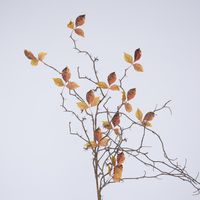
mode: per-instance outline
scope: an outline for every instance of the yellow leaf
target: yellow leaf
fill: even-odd
[[[40,52],[38,55],[38,60],[43,61],[45,57],[47,54],[46,52]]]
[[[76,34],[80,36],[84,37],[84,31],[82,29],[78,28],[76,28],[75,31]]]
[[[108,167],[108,173],[111,177],[112,168],[109,164]]]
[[[133,62],[133,58],[130,54],[126,53],[124,53],[124,60],[129,63],[132,64]]]
[[[77,105],[81,110],[84,110],[88,108],[89,107],[86,103],[82,101],[83,102],[78,102]]]
[[[142,65],[138,63],[134,63],[136,64],[133,64],[135,70],[139,72],[143,72],[144,71]]]
[[[104,147],[108,145],[109,139],[108,137],[106,137],[102,138],[99,142],[99,146],[100,146]]]
[[[98,82],[97,84],[99,88],[106,89],[108,88],[108,85],[104,82]]]
[[[92,149],[97,147],[97,145],[95,141],[91,141],[87,143],[84,145],[85,150],[86,149]]]
[[[125,90],[123,90],[122,95],[122,102],[125,102],[126,100],[126,94]]]
[[[115,166],[116,166],[116,160],[115,156],[112,156],[111,159],[112,165]]]
[[[100,97],[95,97],[92,103],[91,102],[91,107],[97,106],[100,101]]]
[[[127,112],[131,112],[132,111],[132,107],[130,103],[126,102],[128,103],[125,103],[125,109]]]
[[[116,167],[115,165],[113,178],[114,182],[120,182],[120,181],[122,177],[123,166],[121,165],[117,165]]]
[[[62,80],[63,79],[57,78],[53,78],[54,83],[58,86],[60,87],[64,86],[64,84]]]
[[[108,121],[103,121],[103,127],[109,130],[113,129],[112,128],[111,122],[110,124]]]
[[[37,66],[39,61],[37,59],[33,59],[32,61],[31,59],[31,65],[33,66]]]
[[[79,87],[81,87],[75,82],[67,82],[69,83],[65,86],[70,90],[74,90],[78,88]]]
[[[152,127],[152,124],[148,121],[146,121],[142,123],[145,127]]]
[[[143,115],[142,111],[138,108],[135,114],[136,118],[140,121],[142,121]]]
[[[68,28],[73,29],[74,29],[74,22],[70,21],[67,25]]]
[[[119,86],[114,84],[115,85],[110,86],[110,88],[108,89],[115,91],[119,91]]]

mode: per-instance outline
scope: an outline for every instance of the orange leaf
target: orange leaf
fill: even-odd
[[[78,88],[79,87],[81,87],[75,82],[67,82],[69,83],[65,86],[70,90],[74,90]]]
[[[71,73],[69,68],[67,67],[65,67],[62,71],[62,77],[65,82],[68,82],[71,77]]]
[[[76,34],[80,36],[85,37],[84,35],[84,31],[82,29],[78,28],[76,28],[75,31]]]
[[[88,106],[85,102],[81,101],[83,102],[78,102],[77,105],[81,110],[85,110],[89,107]]]
[[[84,24],[85,22],[85,15],[81,15],[77,17],[75,22],[76,26],[80,26]]]
[[[95,97],[94,92],[93,90],[89,90],[86,95],[86,99],[88,103],[89,104],[90,104],[94,101]]]
[[[143,72],[144,71],[142,65],[138,63],[134,63],[136,64],[133,64],[134,69],[139,72]]]
[[[130,54],[126,53],[124,53],[124,60],[129,63],[132,64],[133,62],[133,58]]]
[[[104,82],[98,82],[97,84],[99,88],[106,89],[108,88],[108,85]]]
[[[113,72],[109,74],[107,78],[108,83],[109,85],[113,84],[116,80],[117,79],[116,74],[117,73]]]
[[[106,146],[107,146],[110,139],[107,137],[102,138],[99,142],[99,146],[105,147]]]
[[[102,138],[102,132],[100,128],[97,128],[94,132],[94,137],[96,141],[100,142],[100,141]]]
[[[119,91],[120,90],[119,86],[114,84],[115,85],[111,85],[109,89],[115,91]]]
[[[123,164],[125,160],[125,156],[123,152],[122,152],[118,154],[117,157],[117,164],[119,165]]]
[[[97,106],[98,105],[100,101],[100,97],[95,97],[92,103],[91,102],[91,107]]]
[[[125,102],[126,100],[126,93],[123,89],[122,96],[122,102]]]
[[[140,49],[141,48],[139,48],[135,50],[134,58],[134,62],[135,62],[141,58],[142,53]]]
[[[54,83],[58,86],[61,87],[65,86],[64,85],[63,81],[61,80],[63,79],[57,78],[53,78]]]
[[[74,22],[70,21],[67,25],[68,28],[73,29],[74,29]]]
[[[127,99],[128,101],[134,98],[136,94],[136,88],[134,88],[130,89],[127,93]]]
[[[119,112],[118,112],[113,116],[112,120],[111,120],[114,126],[114,127],[120,124],[120,119]]]
[[[127,112],[131,112],[132,111],[132,107],[130,103],[126,102],[128,103],[125,103],[125,109]]]
[[[47,54],[46,52],[40,52],[38,55],[38,60],[43,61],[45,57]]]
[[[24,52],[25,55],[28,59],[33,60],[37,60],[37,59],[33,54],[31,51],[25,49]]]
[[[113,178],[114,182],[120,182],[120,181],[122,177],[123,166],[122,165],[118,165],[114,167],[114,173]]]

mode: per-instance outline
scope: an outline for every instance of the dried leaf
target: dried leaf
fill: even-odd
[[[126,102],[125,105],[125,109],[127,112],[131,112],[132,111],[132,107],[130,103]]]
[[[111,177],[112,168],[109,164],[108,167],[108,173]]]
[[[99,88],[106,89],[108,88],[108,85],[104,82],[98,82],[97,84]]]
[[[125,156],[123,152],[122,152],[118,154],[117,157],[117,163],[118,165],[122,165],[123,164],[125,160]]]
[[[115,166],[116,166],[116,160],[115,156],[112,156],[111,159],[112,165]]]
[[[109,89],[115,91],[119,91],[120,90],[119,86],[114,84],[115,85],[111,85]]]
[[[85,15],[81,15],[77,17],[75,22],[76,26],[80,26],[84,24],[85,22]]]
[[[130,54],[126,53],[124,53],[124,60],[129,63],[132,64],[133,62],[133,58]]]
[[[114,127],[120,124],[120,119],[119,112],[118,112],[113,116],[112,120],[111,120],[114,126]]]
[[[97,106],[98,105],[100,101],[100,97],[95,97],[92,103],[91,102],[91,107]]]
[[[142,53],[140,49],[141,48],[139,48],[135,50],[134,58],[134,62],[135,62],[141,58]]]
[[[43,61],[45,57],[47,54],[46,52],[40,52],[38,55],[38,60]]]
[[[74,90],[78,88],[79,87],[81,87],[75,82],[67,82],[69,83],[65,86],[70,90]]]
[[[95,97],[94,92],[93,90],[89,90],[86,95],[86,99],[89,105],[90,104],[93,102]]]
[[[107,137],[102,138],[99,142],[99,146],[105,147],[106,146],[107,146],[110,139]]]
[[[114,131],[116,135],[120,135],[120,129],[119,128],[115,128]]]
[[[70,21],[67,25],[68,28],[73,29],[74,29],[74,22]]]
[[[80,36],[85,37],[84,35],[84,31],[82,29],[78,28],[76,28],[75,31],[76,34]]]
[[[110,85],[114,83],[116,81],[117,77],[115,72],[113,72],[109,74],[107,78],[108,84]]]
[[[33,66],[37,66],[39,61],[37,59],[33,59],[32,61],[31,59],[31,65]]]
[[[140,121],[142,121],[143,115],[142,111],[138,108],[135,114],[136,118]]]
[[[57,78],[53,78],[54,83],[58,86],[61,87],[65,86],[64,85],[63,81],[61,80],[63,79]]]
[[[126,100],[126,94],[125,90],[123,90],[122,95],[122,102],[125,102]]]
[[[112,128],[111,122],[110,124],[108,121],[103,121],[103,127],[109,130],[113,129]]]
[[[67,67],[65,67],[62,71],[62,77],[65,82],[68,82],[71,77],[71,73],[69,68]]]
[[[120,182],[120,181],[122,177],[123,166],[122,165],[118,165],[114,167],[114,171],[113,180],[115,182]]]
[[[139,72],[143,72],[144,71],[142,65],[138,63],[134,63],[136,64],[133,64],[134,69]]]
[[[127,99],[128,101],[134,98],[136,94],[136,88],[134,88],[130,89],[127,93]]]
[[[146,115],[144,117],[143,121],[146,122],[148,121],[152,121],[155,115],[155,113],[153,112],[150,112],[146,113]]]
[[[89,149],[93,149],[97,147],[97,145],[95,141],[91,141],[87,143],[84,145],[84,147],[86,150]]]
[[[31,51],[25,49],[24,52],[25,55],[28,59],[33,60],[37,60],[37,59],[33,54]]]
[[[146,121],[142,123],[145,127],[152,127],[152,124],[148,121]]]
[[[100,141],[102,138],[102,132],[100,128],[97,128],[94,132],[94,137],[96,141],[100,142]]]
[[[86,103],[82,101],[83,102],[78,102],[77,105],[81,110],[85,110],[89,107]]]

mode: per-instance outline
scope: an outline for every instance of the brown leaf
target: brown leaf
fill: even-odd
[[[62,71],[62,77],[65,82],[68,82],[71,77],[71,73],[69,68],[67,67],[65,67]]]
[[[75,22],[76,26],[80,26],[84,24],[85,22],[85,15],[81,15],[77,17]]]
[[[91,107],[97,106],[98,105],[100,101],[100,97],[95,97],[92,103],[91,102]]]
[[[107,146],[110,139],[107,137],[103,137],[99,142],[99,146],[100,146],[104,147]]]
[[[152,121],[155,115],[155,113],[153,112],[149,112],[145,114],[147,115],[144,116],[143,122]]]
[[[80,36],[85,37],[84,35],[84,31],[82,29],[78,28],[76,28],[75,31],[76,34]]]
[[[53,78],[54,83],[58,86],[61,87],[65,86],[64,85],[63,81],[61,80],[63,79],[57,78]]]
[[[121,178],[122,178],[123,166],[124,165],[116,165],[114,168],[114,173],[113,178],[114,182],[120,182]]]
[[[102,132],[100,128],[97,128],[94,132],[94,137],[96,141],[100,142],[100,141],[102,138]]]
[[[110,124],[108,121],[103,121],[103,127],[109,130],[113,129],[112,128],[111,122]]]
[[[127,112],[131,112],[132,111],[132,107],[130,103],[126,102],[125,105],[125,109]]]
[[[120,135],[120,129],[119,128],[115,128],[114,131],[116,135]]]
[[[141,58],[142,53],[140,49],[141,48],[139,48],[135,50],[134,58],[134,62],[135,62]]]
[[[34,56],[32,52],[25,49],[24,52],[25,56],[29,59],[32,60],[36,60],[38,59]]]
[[[95,97],[94,92],[93,90],[89,90],[86,95],[86,99],[88,103],[89,104],[90,104],[94,101]]]
[[[123,152],[122,152],[118,154],[117,157],[117,163],[118,165],[122,165],[123,164],[125,160],[125,156]]]
[[[107,78],[108,84],[110,85],[114,83],[116,81],[117,77],[115,72],[113,72],[109,74]]]
[[[115,114],[112,119],[113,120],[111,120],[114,126],[114,127],[120,124],[120,116],[118,111],[116,114],[115,112]]]
[[[113,91],[119,91],[120,89],[118,85],[114,84],[115,85],[111,85],[109,89]]]
[[[74,90],[78,88],[79,87],[81,87],[75,82],[67,82],[69,83],[65,86],[70,90]]]
[[[144,71],[142,65],[138,63],[134,63],[136,64],[133,64],[134,69],[139,72],[143,72]]]
[[[130,89],[127,93],[127,99],[128,101],[134,98],[136,94],[136,88],[134,88]]]

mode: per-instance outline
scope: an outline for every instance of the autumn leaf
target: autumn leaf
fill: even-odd
[[[145,127],[152,127],[152,124],[148,121],[146,121],[142,123]]]
[[[85,102],[81,101],[82,102],[78,102],[77,105],[79,108],[79,109],[84,110],[85,110],[89,107]]]
[[[103,127],[109,130],[113,129],[112,128],[111,122],[110,124],[108,121],[103,121]]]
[[[125,105],[125,109],[127,112],[131,112],[132,111],[132,107],[130,103],[126,102]]]
[[[91,102],[91,107],[97,106],[98,105],[100,101],[100,97],[95,97],[92,103]]]
[[[146,113],[143,120],[144,122],[148,121],[152,121],[155,115],[155,113],[153,112],[149,112],[147,113]]]
[[[113,91],[119,91],[120,89],[118,85],[114,84],[115,85],[111,85],[109,89]]]
[[[141,58],[142,53],[140,49],[141,48],[139,48],[135,50],[134,57],[134,62],[135,62]]]
[[[137,110],[135,114],[136,118],[140,121],[142,121],[143,115],[142,111],[138,108],[137,109]]]
[[[108,83],[109,85],[113,84],[116,80],[117,79],[116,74],[117,73],[113,72],[109,74],[107,78]]]
[[[68,82],[71,77],[71,73],[69,68],[67,67],[65,67],[62,71],[62,77],[65,82]]]
[[[133,58],[130,54],[126,53],[124,53],[124,60],[129,63],[132,64],[133,62]]]
[[[144,71],[142,65],[138,63],[134,63],[136,64],[133,64],[134,69],[139,72],[143,72]]]
[[[85,22],[85,15],[81,15],[77,17],[75,22],[76,26],[80,26],[84,24]]]
[[[122,95],[122,102],[125,102],[126,100],[126,94],[125,90],[123,90]]]
[[[100,141],[102,138],[102,132],[100,128],[97,128],[94,132],[94,137],[96,141],[100,142]]]
[[[67,25],[68,28],[73,29],[74,29],[74,22],[70,21]]]
[[[111,159],[112,165],[115,166],[116,166],[116,160],[115,156],[112,156]]]
[[[102,138],[99,142],[99,146],[105,147],[106,146],[107,146],[110,139],[107,137]]]
[[[106,89],[108,89],[108,85],[104,82],[98,82],[97,84],[99,88]]]
[[[33,59],[32,61],[31,59],[31,65],[33,66],[37,66],[39,61],[37,59]]]
[[[45,57],[47,54],[46,52],[40,52],[38,55],[38,60],[43,61]]]
[[[63,81],[61,80],[63,79],[57,78],[53,78],[54,83],[58,86],[61,87],[65,86],[64,85]]]
[[[89,104],[90,104],[94,101],[95,97],[94,92],[93,90],[89,90],[86,95],[86,99],[88,103]]]
[[[112,120],[111,120],[114,126],[114,127],[120,124],[120,119],[119,112],[118,112],[113,116]]]
[[[120,182],[120,181],[122,177],[123,165],[117,165],[114,167],[114,171],[113,180],[115,182]]]
[[[80,36],[85,37],[84,35],[84,31],[82,29],[78,28],[76,28],[75,31],[76,34]]]
[[[127,93],[127,99],[128,101],[134,98],[136,94],[136,88],[134,88],[130,89]]]
[[[112,168],[109,164],[108,167],[108,173],[111,177]]]
[[[118,154],[117,157],[117,164],[119,165],[123,164],[125,160],[125,156],[123,152],[122,152]]]
[[[120,135],[120,129],[119,128],[115,128],[114,131],[116,135]]]
[[[33,54],[31,51],[25,49],[24,52],[25,55],[28,59],[33,60],[37,60],[37,59]]]
[[[81,87],[75,82],[67,82],[69,83],[65,86],[70,90],[74,90],[78,88],[79,87]]]
[[[93,149],[97,147],[97,145],[95,141],[91,141],[87,143],[84,145],[84,147],[86,150],[89,149]]]

